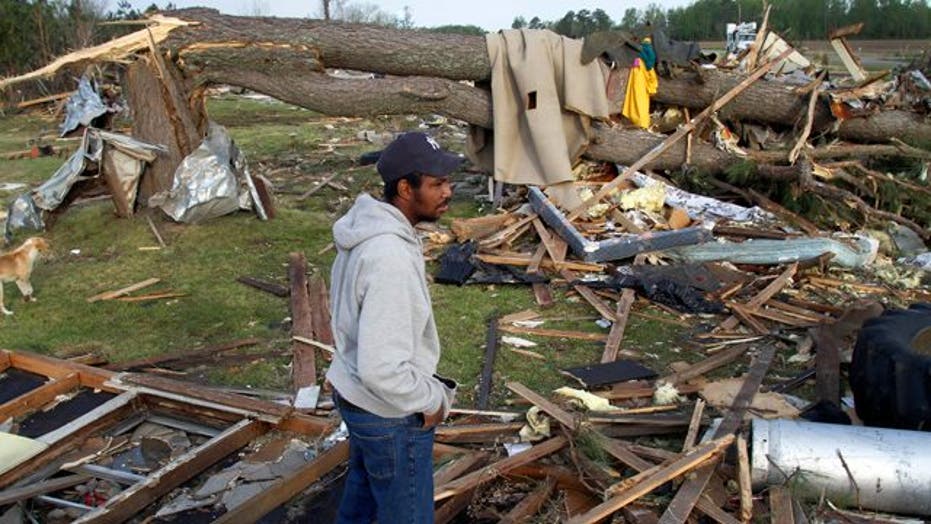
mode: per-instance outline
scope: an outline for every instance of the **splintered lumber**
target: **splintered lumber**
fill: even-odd
[[[290,294],[288,287],[275,283],[248,276],[242,276],[237,278],[237,282],[272,294],[279,297],[288,297]]]
[[[621,298],[618,302],[614,320],[612,324],[601,360],[602,363],[610,362],[616,360],[624,334],[626,326],[632,305],[636,298],[636,293],[633,289],[625,288],[622,293]]]
[[[750,313],[759,308],[783,289],[789,283],[796,273],[798,269],[798,263],[793,263],[781,274],[749,301],[744,306],[744,311]],[[719,326],[720,330],[727,331],[733,330],[741,322],[736,315],[729,317]]]
[[[116,298],[153,285],[161,281],[159,278],[149,278],[126,287],[113,291],[104,292],[93,296],[86,299],[88,303],[91,303],[103,300],[111,300]]]
[[[499,438],[508,437],[512,437],[517,434],[524,425],[523,421],[504,423],[464,424],[454,425],[441,425],[436,430],[436,440],[442,442],[471,443],[479,443],[493,441]]]
[[[501,332],[523,335],[532,335],[545,337],[562,338],[600,342],[607,339],[606,335],[599,333],[559,330],[543,328],[536,328],[522,327],[510,325],[504,325],[499,328]]]
[[[434,511],[434,524],[447,524],[468,507],[475,495],[477,489],[474,488],[455,495],[451,498],[440,503],[441,505]]]
[[[255,496],[219,517],[213,524],[237,524],[245,522],[256,522],[273,510],[290,500],[309,486],[347,461],[349,454],[349,444],[348,440],[339,443],[319,455],[315,459],[283,478],[279,479]]]
[[[770,516],[772,524],[795,524],[794,513],[792,498],[787,488],[783,486],[772,486],[769,490]]]
[[[748,449],[746,439],[742,434],[739,434],[736,442],[738,462],[738,482],[740,490],[740,520],[743,522],[749,522],[752,517],[752,490],[750,466]]]
[[[556,486],[556,481],[552,478],[547,478],[540,486],[528,495],[500,520],[498,524],[516,524],[525,522],[539,511],[549,498]]]
[[[503,326],[504,325],[511,324],[515,322],[527,321],[540,318],[541,314],[531,309],[527,309],[502,316],[499,320],[499,324]]]
[[[494,314],[489,318],[488,323],[483,366],[480,378],[479,389],[477,399],[477,405],[478,409],[483,410],[487,409],[492,385],[494,366],[497,354],[499,340],[498,333],[498,314]]]
[[[558,436],[535,445],[531,449],[493,463],[458,479],[436,488],[434,496],[434,501],[440,501],[476,487],[508,473],[515,468],[535,461],[559,450],[567,444],[567,438]]]
[[[538,246],[533,255],[528,265],[526,270],[528,274],[538,274],[540,271],[540,265],[547,253],[546,246],[541,242]]]
[[[771,344],[764,348],[753,363],[744,381],[727,414],[714,434],[714,439],[729,435],[733,438],[733,433],[739,428],[745,412],[752,402],[754,397],[758,391],[763,379],[771,364],[777,347]],[[660,524],[680,524],[684,523],[700,498],[714,472],[714,465],[700,468],[689,480],[682,485],[660,519]]]
[[[695,404],[690,422],[688,431],[685,437],[682,450],[687,451],[694,447],[698,434],[700,428],[705,401],[701,399],[698,399]]]
[[[166,248],[166,243],[152,220],[150,216],[146,216],[146,219],[149,226],[159,244],[162,248]]]
[[[518,382],[510,382],[506,385],[510,390],[532,403],[551,416],[562,424],[569,428],[576,428],[578,421],[576,417],[540,395]]]
[[[289,278],[291,284],[290,303],[292,322],[292,335],[310,339],[314,338],[312,315],[306,275],[307,269],[307,263],[304,254],[299,252],[290,253]],[[315,350],[314,346],[300,341],[293,341],[292,346],[293,353],[292,362],[292,380],[295,393],[305,387],[316,385]]]
[[[109,364],[104,368],[113,371],[126,371],[143,367],[155,367],[167,364],[190,359],[195,360],[210,356],[215,356],[238,348],[255,345],[259,343],[258,338],[249,338],[212,346],[206,348],[194,350],[186,350],[182,352],[139,359]]]
[[[626,168],[624,172],[600,189],[597,193],[570,212],[567,217],[570,221],[578,218],[592,206],[613,192],[633,174],[646,166],[677,142],[689,134],[708,117],[716,112],[722,107],[763,76],[773,67],[791,54],[794,50],[790,48],[782,53],[772,61],[760,67],[737,85],[714,102],[686,124],[678,128],[676,132],[667,138],[658,146],[643,156],[636,162]]]
[[[475,452],[473,453],[467,453],[441,467],[434,473],[433,478],[434,485],[442,485],[447,483],[484,465],[488,461],[489,457],[487,453],[483,452]]]
[[[501,265],[528,266],[532,261],[532,255],[523,255],[519,254],[505,255],[496,255],[481,253],[474,256],[483,262]],[[544,259],[541,263],[541,267],[545,269],[566,269],[587,272],[601,272],[605,269],[605,265],[570,261],[559,261]]]
[[[697,363],[691,365],[687,368],[659,379],[658,382],[664,382],[676,385],[700,376],[713,370],[728,364],[745,354],[750,345],[740,344],[719,352]]]
[[[336,343],[332,332],[328,293],[326,283],[322,275],[318,275],[311,279],[308,285],[308,290],[311,306],[311,312],[313,332],[316,340],[323,344],[332,346]]]
[[[616,317],[615,312],[590,289],[586,286],[581,284],[573,284],[573,288],[577,292],[605,319],[613,322]],[[570,284],[579,279],[578,275],[566,267],[559,272]]]
[[[651,468],[619,483],[622,487],[612,491],[610,498],[586,513],[572,518],[568,522],[572,524],[583,524],[598,521],[608,517],[628,504],[649,493],[660,486],[694,469],[720,453],[734,441],[734,435],[729,434],[699,446],[688,452],[680,455],[674,460],[666,462],[655,469]]]

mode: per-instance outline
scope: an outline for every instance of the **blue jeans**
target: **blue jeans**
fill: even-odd
[[[435,428],[423,429],[423,415],[417,414],[402,418],[384,418],[371,413],[337,404],[349,431],[350,448],[349,467],[337,522],[341,524],[370,523],[377,520],[379,524],[406,523],[434,523],[432,452]]]

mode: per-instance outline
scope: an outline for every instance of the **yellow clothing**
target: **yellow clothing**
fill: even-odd
[[[645,129],[650,127],[650,96],[656,93],[658,88],[658,79],[655,68],[647,70],[642,59],[635,60],[635,66],[631,67],[622,109],[622,114],[629,119],[636,125]]]

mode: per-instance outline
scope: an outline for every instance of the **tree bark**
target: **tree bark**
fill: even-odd
[[[402,30],[332,21],[263,17],[242,17],[223,15],[211,9],[188,9],[169,14],[201,24],[174,29],[165,42],[180,59],[179,64],[194,76],[217,61],[216,69],[225,69],[229,83],[249,80],[246,69],[261,73],[268,67],[284,75],[274,78],[277,83],[310,82],[306,75],[326,68],[342,68],[393,75],[480,81],[490,78],[490,65],[483,37]],[[796,92],[794,87],[779,82],[762,80],[747,89],[720,112],[726,118],[789,126],[797,125],[806,111],[807,96]],[[887,143],[890,136],[897,136],[908,143],[920,146],[931,142],[931,125],[921,116],[897,111],[890,111],[845,121],[840,125],[839,136],[847,140],[868,143]],[[704,70],[676,78],[662,78],[654,101],[701,110],[742,80],[742,76],[718,70]],[[825,130],[835,121],[827,104],[819,102],[814,113],[814,130]],[[328,102],[338,107],[368,102],[358,95],[349,100]],[[258,90],[258,79],[250,78],[254,85],[241,85]],[[268,82],[264,82],[263,92],[272,96]],[[325,112],[327,103],[316,101],[317,105]],[[234,75],[230,68],[243,70],[240,75]],[[395,102],[383,102],[383,106],[392,106]],[[287,100],[302,105],[297,100]]]

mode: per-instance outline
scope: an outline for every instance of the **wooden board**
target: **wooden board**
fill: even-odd
[[[308,339],[314,339],[311,306],[307,283],[307,262],[303,253],[295,252],[289,256],[290,304],[292,323],[292,335]],[[294,340],[292,344],[292,386],[295,393],[304,387],[316,385],[316,354],[314,345]]]
[[[532,403],[561,423],[569,428],[575,428],[578,424],[578,419],[572,414],[564,410],[552,402],[545,398],[518,382],[510,382],[506,385],[509,389]]]
[[[150,278],[117,290],[104,292],[85,299],[89,303],[91,303],[103,300],[110,300],[156,284],[162,281],[158,278]]]
[[[539,511],[549,498],[555,488],[556,483],[555,479],[549,478],[536,489],[525,497],[509,512],[499,521],[499,524],[516,524],[525,522],[532,517]]]
[[[50,381],[43,385],[0,405],[0,422],[10,418],[20,417],[38,409],[53,400],[57,397],[79,387],[80,381],[77,373],[71,373],[62,378]]]
[[[623,290],[620,301],[618,301],[614,319],[605,345],[605,349],[601,359],[602,363],[612,362],[616,360],[624,334],[631,308],[636,298],[636,292],[632,289],[627,288]]]

